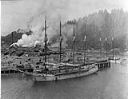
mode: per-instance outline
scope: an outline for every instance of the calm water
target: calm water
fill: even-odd
[[[55,82],[45,82],[35,83],[30,79],[32,78],[24,78],[23,75],[16,75],[6,76],[2,76],[1,81],[2,86],[1,84],[2,92],[1,90],[2,99],[128,99],[128,64],[122,63],[121,64],[117,63],[118,64],[112,64],[111,68],[104,70],[92,75],[84,77],[72,79],[59,81]]]

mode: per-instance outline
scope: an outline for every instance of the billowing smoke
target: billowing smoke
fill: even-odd
[[[45,39],[44,35],[45,33],[44,29],[45,30],[44,26],[44,22],[45,18],[43,17],[38,17],[36,18],[30,22],[28,28],[29,26],[29,28],[32,32],[32,34],[31,35],[23,34],[21,40],[20,38],[16,44],[19,46],[26,47],[36,46],[34,45],[39,44],[43,45],[44,43],[44,37]],[[60,16],[56,16],[55,18],[53,17],[49,20],[51,21],[47,20],[46,19],[47,24],[46,29],[48,40],[49,41],[55,34],[59,34],[59,30],[60,30],[59,26]],[[61,35],[63,35],[63,40],[62,45],[64,45],[65,47],[66,43],[67,37],[64,35],[67,34],[67,31],[65,31],[65,27],[62,32],[62,33],[66,33]]]
[[[32,20],[31,19],[31,23],[30,21],[28,25],[29,29],[33,32],[32,33],[31,35],[23,34],[21,39],[18,40],[17,45],[25,47],[28,47],[35,46],[35,44],[40,43],[42,43],[44,38],[44,25],[43,20],[39,20],[40,17],[38,17],[36,18]]]
[[[45,4],[41,4],[44,5],[38,9],[37,13],[28,20],[27,24],[27,28],[32,31],[32,34],[30,35],[23,34],[21,40],[20,38],[16,44],[19,46],[28,47],[35,46],[37,44],[43,44],[44,40],[44,21],[46,17],[47,25],[47,36],[49,40],[54,35],[57,33],[58,33],[59,29],[59,23],[61,19],[63,23],[66,19],[66,16],[64,16],[64,9],[66,9],[65,3],[68,4],[64,1],[57,0],[59,1],[56,2],[52,2],[52,0],[47,1],[49,2],[45,1],[47,2],[41,2]]]

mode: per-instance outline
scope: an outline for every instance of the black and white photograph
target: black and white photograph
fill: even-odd
[[[128,0],[0,0],[1,10],[1,19],[0,21],[1,25],[0,29],[1,35],[1,62],[0,60],[1,68],[1,77],[0,75],[1,82],[0,91],[1,89],[0,99],[128,99]]]

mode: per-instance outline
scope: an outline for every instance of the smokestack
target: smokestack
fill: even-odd
[[[14,43],[13,38],[13,33],[15,32],[12,32],[12,38],[11,42],[12,40],[11,44],[13,44]]]

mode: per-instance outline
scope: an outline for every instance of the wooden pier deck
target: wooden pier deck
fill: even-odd
[[[95,63],[97,64],[99,70],[105,69],[106,68],[110,68],[111,66],[111,65],[110,61],[104,61],[102,62],[103,61]]]
[[[28,71],[28,72],[32,72],[33,70],[32,68],[20,68],[20,69],[16,68],[16,66],[3,66],[3,67],[1,67],[1,74],[22,73],[21,71]],[[89,65],[89,64],[91,65],[91,64],[94,64],[95,63],[98,67],[99,70],[102,70],[106,68],[110,68],[111,64],[109,60],[101,60],[102,61],[88,62],[88,63],[86,63],[86,65]],[[20,71],[21,70],[21,71]]]

